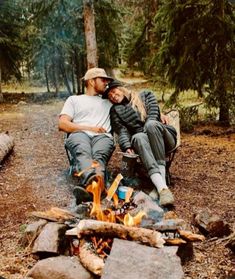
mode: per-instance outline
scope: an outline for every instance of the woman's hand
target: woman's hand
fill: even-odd
[[[134,150],[130,148],[129,147],[126,151],[126,153],[131,154],[135,154]]]
[[[169,122],[169,117],[167,115],[161,114],[161,120],[163,124],[167,124],[168,126]]]

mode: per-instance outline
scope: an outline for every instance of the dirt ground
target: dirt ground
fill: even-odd
[[[21,245],[20,241],[24,225],[29,221],[30,212],[36,210],[46,210],[53,206],[70,209],[74,206],[74,200],[71,191],[74,183],[67,175],[68,163],[63,144],[63,133],[57,131],[57,125],[58,115],[64,102],[56,100],[42,104],[0,104],[0,132],[8,131],[15,139],[15,147],[13,152],[0,168],[0,275],[6,278],[22,278],[36,262]],[[217,214],[234,229],[235,215],[235,133],[226,133],[227,129],[214,126],[198,126],[193,134],[181,134],[181,145],[176,155],[171,168],[173,186],[172,190],[175,196],[175,213],[190,224],[192,231],[199,232],[192,224],[193,216],[198,210],[206,208]],[[185,279],[206,279],[227,278],[234,272],[235,260],[231,251],[225,247],[226,240],[222,238],[208,238],[202,243],[194,243],[194,257],[183,266],[185,273]],[[120,165],[120,154],[115,150],[109,165],[111,172],[118,172]]]

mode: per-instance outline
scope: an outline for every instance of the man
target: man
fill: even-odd
[[[66,101],[60,114],[59,121],[59,130],[66,132],[68,136],[65,144],[75,161],[76,169],[77,172],[83,172],[79,180],[79,186],[75,187],[73,192],[76,198],[77,205],[83,201],[91,200],[91,195],[84,189],[95,177],[97,170],[103,178],[105,173],[105,168],[111,156],[114,149],[114,144],[111,132],[111,128],[109,112],[112,104],[107,100],[103,99],[98,95],[104,92],[106,84],[113,79],[107,75],[104,69],[100,68],[91,68],[86,73],[83,79],[86,87],[86,91],[84,95],[74,95],[69,97]],[[94,162],[100,166],[97,168],[90,168]]]

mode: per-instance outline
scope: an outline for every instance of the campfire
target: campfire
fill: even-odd
[[[134,241],[141,244],[155,248],[162,248],[166,245],[180,246],[192,241],[204,240],[203,236],[184,230],[185,222],[181,219],[169,217],[164,212],[150,197],[143,192],[139,191],[134,191],[133,187],[126,187],[124,197],[123,194],[117,195],[119,189],[124,186],[119,186],[120,182],[123,178],[122,174],[118,174],[108,189],[106,189],[102,175],[97,174],[94,180],[87,186],[86,190],[93,195],[93,202],[88,202],[78,206],[86,206],[88,213],[83,217],[78,217],[77,213],[72,213],[66,210],[55,208],[45,212],[34,212],[33,215],[43,219],[59,222],[58,227],[58,235],[60,235],[59,230],[63,229],[69,246],[69,255],[79,257],[81,264],[88,270],[96,275],[101,276],[106,262],[112,250],[113,241],[116,239],[122,239],[128,241]],[[40,239],[40,235],[45,234],[50,235],[51,232],[44,233],[44,228],[36,240],[31,252],[40,254],[45,248],[45,239],[42,240],[43,244],[38,244]],[[46,252],[60,253],[59,251],[53,250],[49,247]],[[98,164],[93,164],[91,168],[97,168]],[[52,225],[50,231],[55,229]],[[75,175],[80,176],[82,172]],[[57,244],[58,239],[54,238]],[[48,224],[54,224],[50,222]]]

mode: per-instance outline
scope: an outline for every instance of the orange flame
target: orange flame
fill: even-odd
[[[94,217],[98,220],[103,221],[116,223],[118,219],[118,221],[124,223],[124,225],[129,226],[138,226],[141,222],[142,218],[147,214],[143,211],[141,211],[133,217],[128,212],[124,217],[122,216],[116,216],[114,211],[112,209],[108,208],[103,209],[102,207],[101,200],[101,195],[103,191],[105,188],[104,184],[104,180],[102,176],[97,175],[96,178],[97,181],[92,181],[92,183],[91,184],[87,186],[86,190],[91,193],[93,194],[93,203],[92,208],[90,214],[90,216]],[[109,200],[113,199],[113,203],[116,208],[117,208],[119,200],[117,194],[115,193],[115,189],[117,189],[117,186],[122,177],[121,175],[118,175],[111,186],[111,190],[110,188],[107,194],[106,199],[106,200],[111,201]],[[125,201],[125,203],[129,202],[131,196],[133,192],[133,190],[131,187],[127,193],[127,195]]]
[[[136,226],[140,224],[143,217],[147,215],[146,214],[144,211],[139,211],[141,212],[138,212],[136,216],[132,217],[134,216],[131,216],[128,212],[124,217],[124,225],[129,226]]]
[[[88,167],[78,173],[74,173],[74,176],[80,177],[83,173],[93,168],[98,168],[99,167],[99,163],[97,161],[93,161],[91,165],[91,166]]]

